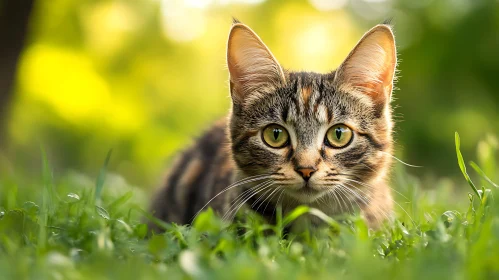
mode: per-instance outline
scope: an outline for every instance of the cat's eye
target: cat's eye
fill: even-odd
[[[276,148],[281,148],[285,146],[289,143],[289,135],[285,128],[279,125],[275,124],[271,124],[271,125],[266,126],[263,131],[262,136],[264,142],[271,147]]]
[[[353,138],[353,133],[351,129],[347,126],[343,124],[338,124],[333,126],[327,131],[326,136],[325,143],[334,148],[341,148],[346,146],[350,143],[352,138]]]

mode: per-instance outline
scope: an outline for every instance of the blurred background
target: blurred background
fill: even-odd
[[[214,121],[226,114],[230,105],[225,60],[225,44],[233,16],[252,27],[262,38],[285,68],[323,72],[335,69],[366,30],[392,17],[398,46],[400,74],[394,103],[396,119],[397,156],[406,162],[425,167],[408,171],[418,176],[452,177],[458,174],[454,143],[454,131],[460,132],[463,152],[468,159],[475,159],[477,145],[482,159],[490,155],[487,148],[498,144],[495,136],[499,131],[499,0],[304,0],[300,1],[254,0],[113,0],[68,1],[64,0],[2,0],[0,8],[0,176],[39,177],[41,170],[41,147],[45,150],[56,175],[70,170],[96,177],[108,150],[114,149],[109,169],[133,184],[149,189],[157,186],[176,152],[186,147]],[[492,178],[498,169],[493,166],[485,170]]]

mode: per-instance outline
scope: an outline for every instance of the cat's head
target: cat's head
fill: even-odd
[[[330,193],[340,185],[347,188],[361,188],[377,184],[376,180],[383,180],[389,168],[392,149],[392,123],[390,103],[397,62],[395,42],[391,27],[383,24],[375,26],[365,34],[339,67],[330,73],[295,72],[284,70],[262,40],[246,25],[236,22],[229,33],[227,55],[232,103],[232,111],[230,119],[230,134],[234,159],[242,178],[263,174],[271,174],[272,187],[283,189],[285,194],[303,203],[310,203]]]

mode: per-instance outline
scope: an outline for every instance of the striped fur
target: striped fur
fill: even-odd
[[[389,26],[379,25],[368,31],[338,69],[330,73],[294,72],[282,69],[275,58],[257,35],[245,25],[235,21],[229,36],[227,59],[229,68],[232,103],[232,109],[227,118],[219,121],[180,156],[167,179],[164,186],[157,194],[152,205],[154,215],[166,221],[182,224],[190,223],[197,212],[207,206],[228,218],[232,218],[240,205],[244,205],[272,219],[276,205],[281,205],[285,213],[302,203],[319,209],[331,216],[360,208],[371,227],[377,227],[391,215],[392,205],[391,192],[386,180],[390,170],[392,149],[392,126],[390,102],[396,63],[396,55],[393,35]],[[263,142],[262,131],[268,124],[279,124],[289,132],[289,144],[281,148],[272,148]],[[324,135],[335,124],[346,124],[353,132],[353,137],[349,144],[342,148],[334,148],[328,145]],[[297,171],[301,168],[316,171],[307,179]],[[232,183],[243,182],[233,187]]]

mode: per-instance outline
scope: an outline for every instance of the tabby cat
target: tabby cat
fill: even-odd
[[[230,75],[230,93],[233,106],[227,118],[219,121],[182,154],[173,168],[164,186],[157,194],[152,205],[154,215],[163,220],[180,224],[190,223],[199,211],[211,207],[226,219],[231,219],[241,207],[249,207],[271,220],[279,204],[285,214],[299,205],[308,205],[332,216],[359,208],[370,226],[377,227],[391,216],[392,202],[391,190],[386,181],[390,170],[392,147],[392,124],[390,103],[397,61],[394,37],[390,26],[386,24],[377,25],[363,36],[341,65],[334,71],[324,74],[309,72],[296,72],[283,69],[259,36],[246,25],[235,20],[229,34],[227,49],[227,62]]]

